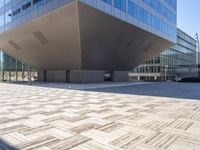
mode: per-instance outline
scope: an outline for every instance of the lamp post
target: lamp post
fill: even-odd
[[[150,67],[148,66],[147,68],[148,72],[149,79],[150,81]]]
[[[167,79],[167,73],[168,65],[165,65],[165,82]]]
[[[196,36],[197,46],[197,65],[198,77],[200,77],[200,71],[199,73],[200,69],[199,71],[200,61],[200,47],[198,46],[200,46],[198,34],[197,32],[195,35]]]

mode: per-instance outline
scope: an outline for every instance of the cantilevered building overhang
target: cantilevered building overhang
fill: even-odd
[[[0,49],[15,58],[16,58],[40,71],[76,70],[115,71],[127,71],[132,67],[136,66],[151,58],[172,45],[173,41],[168,40],[157,35],[151,33],[131,24],[92,7],[76,0],[54,10],[4,32],[0,33]]]

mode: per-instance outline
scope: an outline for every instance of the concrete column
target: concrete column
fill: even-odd
[[[11,81],[11,71],[9,71],[9,81]]]
[[[2,74],[2,81],[6,80],[5,79],[5,71],[3,69]]]
[[[112,71],[111,80],[114,82],[125,82],[129,81],[129,72],[127,71]]]
[[[0,81],[3,81],[3,71],[0,71]]]
[[[138,76],[138,80],[140,80],[140,76]]]
[[[0,76],[0,80],[3,81],[4,81],[4,71],[3,69],[0,73],[1,73]]]
[[[22,81],[24,81],[24,71],[22,69]]]
[[[38,81],[45,82],[47,82],[47,71],[40,71],[36,72],[38,73]]]
[[[18,72],[16,70],[16,81],[18,81]]]
[[[70,81],[70,71],[66,71],[66,83],[69,83]]]
[[[44,71],[39,71],[37,72],[38,74],[38,81],[44,82]]]
[[[69,77],[69,82],[72,83],[81,83],[85,84],[86,83],[99,83],[104,82],[104,71],[97,71],[81,70],[72,70],[71,72],[70,70]]]
[[[164,80],[164,76],[163,75],[161,79]]]

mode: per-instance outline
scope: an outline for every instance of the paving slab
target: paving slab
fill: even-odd
[[[141,83],[115,84],[118,86],[112,86],[107,83],[103,86],[93,85],[93,87],[84,85],[85,88],[77,89],[79,88],[71,89],[66,88],[66,84],[58,84],[59,86],[53,84],[43,85],[37,84],[30,86],[23,84],[0,83],[0,150],[54,150],[68,149],[77,150],[184,150],[200,150],[200,84],[194,83],[175,83]],[[80,85],[75,86],[80,87]]]

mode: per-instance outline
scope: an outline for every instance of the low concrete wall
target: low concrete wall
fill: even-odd
[[[114,82],[124,82],[129,81],[129,72],[127,71],[113,71],[112,74],[111,80]]]
[[[100,83],[104,82],[104,71],[100,71],[82,70],[73,70],[71,71],[39,71],[38,73],[38,77],[39,81],[46,82],[60,82],[81,83],[83,84],[88,83]],[[128,71],[113,71],[111,77],[111,81],[114,82],[125,82],[129,80],[129,78]]]
[[[104,82],[104,71],[95,71],[79,70],[72,70],[71,72],[70,70],[69,82],[72,83],[100,83]]]
[[[48,82],[67,82],[67,76],[66,71],[47,71],[46,80]]]
[[[38,71],[38,80],[42,82],[63,82],[61,83],[67,82],[67,71]]]

